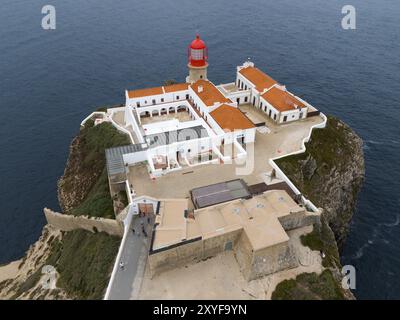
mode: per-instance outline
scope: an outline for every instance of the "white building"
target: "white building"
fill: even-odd
[[[138,162],[147,161],[149,173],[154,178],[190,166],[229,161],[234,157],[240,158],[247,157],[245,145],[255,141],[256,125],[238,108],[246,104],[259,109],[278,124],[306,118],[309,111],[317,112],[314,108],[288,91],[276,81],[258,69],[249,61],[238,67],[235,82],[216,86],[207,79],[208,58],[206,44],[197,36],[188,49],[188,62],[189,74],[187,82],[157,87],[125,91],[126,102],[124,107],[118,109],[124,116],[120,124],[115,123],[121,130],[130,134],[133,144],[141,146],[129,150],[119,156],[120,171]],[[222,146],[228,146],[235,151],[225,155]]]

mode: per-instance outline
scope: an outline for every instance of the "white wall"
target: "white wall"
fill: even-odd
[[[132,107],[128,106],[126,106],[125,111],[125,123],[127,128],[129,125],[132,126],[133,129],[136,135],[139,140],[139,143],[143,143],[145,142],[141,132],[139,128],[139,124],[136,121],[134,117],[133,112],[135,112]]]
[[[126,154],[123,155],[124,164],[125,163],[129,165],[132,165],[136,163],[144,161],[147,159],[146,154],[147,154],[147,150],[142,151]]]
[[[299,109],[282,112],[280,114],[279,119],[279,123],[284,123],[299,120],[300,118],[303,119],[307,117],[307,108],[299,108]],[[286,121],[284,121],[285,116],[287,117]]]
[[[250,89],[246,90],[240,90],[232,92],[226,91],[223,86],[230,85],[235,85],[237,84],[233,82],[226,84],[222,84],[218,86],[217,87],[224,96],[229,99],[236,105],[242,104],[246,103],[245,100],[246,96],[247,98],[247,102],[249,102],[251,93]]]
[[[189,90],[189,94],[193,101],[193,103],[199,110],[202,115],[208,115],[209,111],[209,107],[200,99],[195,91],[190,87]]]
[[[155,95],[143,97],[133,98],[129,98],[127,90],[126,93],[126,105],[130,105],[136,107],[137,107],[137,102],[141,103],[140,104],[140,107],[147,106],[152,106],[150,105],[165,103],[178,101],[182,101],[186,100],[186,95],[189,94],[189,90],[181,90],[181,91],[159,94],[160,95]],[[153,100],[155,100],[155,103],[153,103]]]

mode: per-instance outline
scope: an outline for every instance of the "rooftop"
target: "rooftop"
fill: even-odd
[[[163,87],[159,86],[161,87],[143,88],[145,89],[129,90],[128,93],[128,97],[132,99],[133,98],[138,98],[142,97],[156,95],[164,94]]]
[[[187,90],[190,84],[186,83],[177,83],[179,84],[174,84],[166,86],[163,86],[148,88],[133,90],[128,90],[128,97],[132,99],[133,98],[137,98],[155,95],[159,95],[161,94],[174,92]]]
[[[177,84],[174,84],[166,86],[163,87],[166,94],[167,93],[181,91],[188,90],[189,84],[187,83],[181,83]]]
[[[132,144],[123,146],[110,148],[105,150],[107,170],[109,176],[117,174],[125,173],[125,164],[123,159],[123,155],[131,153],[139,152],[147,149],[146,144]]]
[[[199,80],[194,83],[190,86],[193,90],[204,103],[207,106],[212,106],[216,103],[230,103],[233,102],[229,99],[225,98],[225,96],[220,92],[216,86],[209,81],[205,80]]]
[[[171,144],[177,142],[190,140],[204,138],[208,136],[207,130],[201,125],[195,125],[197,126],[189,127],[176,128],[169,130],[165,131],[146,135],[146,140],[151,147]]]
[[[302,108],[306,107],[305,106],[302,102],[287,92],[287,91],[277,87],[272,88],[262,95],[262,97],[279,111],[287,111],[296,109],[296,106]]]
[[[238,72],[240,73],[251,82],[256,86],[256,88],[259,92],[263,92],[264,90],[269,88],[276,84],[277,84],[277,82],[269,76],[257,68],[255,67],[245,67],[247,68],[243,68]]]
[[[284,190],[273,190],[246,200],[240,199],[225,203],[194,211],[194,218],[185,218],[184,214],[188,204],[188,199],[178,199],[161,201],[160,214],[156,219],[157,224],[153,246],[154,249],[158,249],[172,245],[178,244],[183,241],[198,238],[208,238],[220,235],[235,230],[243,229],[249,240],[253,250],[258,250],[281,243],[288,241],[290,239],[277,218],[289,215],[292,213],[304,211]]]
[[[254,128],[254,124],[237,108],[224,104],[219,107],[210,113],[213,118],[223,130],[232,131],[236,129],[245,129]]]

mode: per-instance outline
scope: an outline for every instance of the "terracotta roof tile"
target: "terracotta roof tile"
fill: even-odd
[[[256,89],[260,92],[264,91],[264,90],[269,88],[275,84],[277,84],[277,82],[266,74],[257,68],[253,67],[245,67],[247,68],[243,68],[238,72],[241,74],[252,83],[256,86]]]
[[[166,86],[164,86],[164,91],[167,93],[179,91],[183,91],[188,89],[189,85],[188,83],[180,83],[178,84],[174,84]]]
[[[223,130],[233,131],[236,129],[247,129],[255,127],[253,123],[237,108],[224,104],[219,107],[210,113],[213,118]]]
[[[205,104],[207,106],[213,106],[215,102],[224,103],[229,103],[233,102],[229,99],[228,99],[220,92],[216,86],[209,81],[203,80],[199,80],[197,81],[191,85],[191,87],[194,91]],[[203,88],[201,92],[199,92],[199,88]]]
[[[276,109],[279,111],[287,111],[296,109],[295,106],[301,107],[302,108],[306,106],[299,100],[290,94],[286,91],[283,90],[276,87],[273,87],[273,88],[269,90],[261,96]]]
[[[136,98],[148,96],[157,95],[163,94],[164,92],[162,87],[154,87],[152,88],[147,88],[135,90],[132,90],[128,91],[128,97],[131,98]]]

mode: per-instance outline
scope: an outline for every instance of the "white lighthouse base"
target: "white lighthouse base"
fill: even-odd
[[[201,79],[205,80],[209,80],[207,78],[207,70],[208,64],[204,65],[206,66],[198,67],[193,66],[190,64],[188,64],[189,71],[189,75],[186,78],[186,82],[191,84]]]

